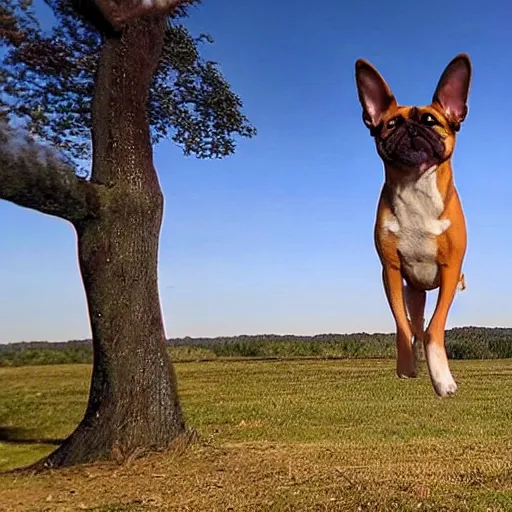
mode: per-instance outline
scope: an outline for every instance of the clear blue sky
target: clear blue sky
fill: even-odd
[[[469,115],[460,133],[454,161],[455,178],[467,216],[469,243],[465,266],[467,290],[456,297],[448,326],[465,325],[511,326],[512,273],[509,254],[512,249],[512,147],[510,131],[512,112],[510,49],[512,5],[508,1],[352,2],[325,0],[318,5],[303,0],[278,2],[258,1],[204,0],[204,4],[193,11],[188,22],[193,32],[211,32],[216,42],[205,55],[218,61],[234,89],[243,97],[246,112],[260,132],[255,139],[241,141],[236,155],[218,162],[186,158],[170,143],[162,143],[154,150],[166,201],[160,256],[160,289],[168,336],[210,336],[249,333],[313,333],[393,330],[394,326],[384,297],[372,233],[376,204],[383,177],[381,163],[362,120],[353,78],[354,60],[363,56],[379,68],[402,104],[428,104],[442,69],[457,52],[468,52],[474,65]],[[0,201],[0,341],[84,338],[90,336],[85,301],[79,274],[73,228],[61,221]],[[436,295],[430,295],[430,311]]]

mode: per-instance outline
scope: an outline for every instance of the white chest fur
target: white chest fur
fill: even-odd
[[[421,176],[419,180],[405,183],[398,186],[392,191],[391,202],[393,213],[384,219],[384,228],[398,237],[398,249],[401,256],[404,272],[413,282],[427,289],[435,287],[438,277],[438,267],[436,263],[437,249],[436,238],[450,227],[450,219],[439,219],[444,209],[443,201],[437,185],[436,167],[432,167]]]

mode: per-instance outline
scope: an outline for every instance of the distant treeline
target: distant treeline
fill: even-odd
[[[332,359],[341,358],[395,358],[394,334],[378,333],[373,334],[361,333],[354,334],[323,334],[312,336],[278,335],[245,335],[229,337],[169,339],[168,343],[171,356],[175,361],[187,361],[210,360],[221,358],[280,358],[311,357]],[[55,364],[92,363],[92,349],[90,340],[73,340],[66,342],[23,342],[0,345],[0,366],[11,366]],[[447,350],[451,359],[483,359],[512,358],[512,328],[463,327],[448,330],[446,334]]]

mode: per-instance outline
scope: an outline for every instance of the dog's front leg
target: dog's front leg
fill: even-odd
[[[416,360],[413,349],[413,335],[411,326],[407,316],[404,298],[404,289],[402,276],[400,270],[390,265],[385,264],[383,267],[383,281],[386,294],[396,325],[397,368],[397,375],[401,378],[413,378],[417,376],[417,369]]]
[[[449,310],[453,301],[461,275],[461,267],[462,261],[458,261],[448,265],[443,265],[440,269],[440,288],[436,307],[425,336],[425,352],[430,378],[435,391],[441,397],[452,395],[456,392],[457,386],[450,371],[445,346],[445,328]]]

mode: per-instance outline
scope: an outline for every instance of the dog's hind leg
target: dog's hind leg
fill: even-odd
[[[424,315],[426,302],[426,292],[415,288],[408,284],[405,284],[404,296],[408,313],[410,319],[414,337],[413,346],[415,357],[417,362],[421,361],[425,359],[423,346],[425,335],[424,327],[425,323]]]

